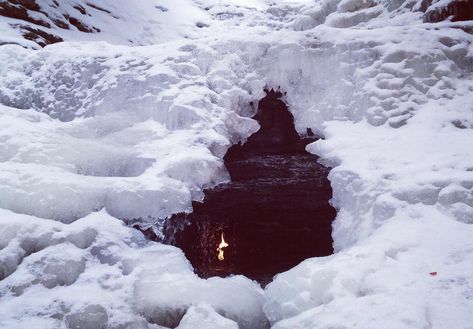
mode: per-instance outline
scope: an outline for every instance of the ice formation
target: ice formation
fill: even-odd
[[[386,0],[328,0],[290,2],[185,0],[148,2],[104,1],[104,11],[93,8],[95,1],[69,0],[54,8],[55,1],[37,1],[49,8],[29,15],[46,21],[64,13],[100,30],[88,34],[71,25],[68,30],[49,22],[50,28],[5,16],[0,19],[0,226],[0,328],[188,328],[193,321],[206,328],[267,328],[268,319],[274,328],[471,328],[473,310],[473,96],[473,21],[424,22],[425,12],[440,10],[454,1]],[[279,274],[265,290],[244,277],[199,279],[179,249],[146,241],[140,233],[124,225],[123,221],[137,221],[154,225],[159,233],[159,223],[172,213],[190,210],[191,201],[202,199],[202,189],[229,179],[221,159],[230,145],[245,139],[259,128],[250,117],[256,109],[249,104],[261,98],[264,86],[282,87],[300,133],[309,127],[325,138],[307,147],[332,167],[330,178],[338,211],[333,233],[336,255],[309,259],[287,272]],[[21,24],[59,36],[66,41],[46,46],[23,37]],[[83,18],[74,6],[90,4]],[[164,16],[158,18],[149,3]]]

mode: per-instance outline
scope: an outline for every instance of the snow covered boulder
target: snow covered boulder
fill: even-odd
[[[190,307],[184,316],[176,329],[237,329],[239,328],[237,323],[223,317],[214,311],[213,308],[205,304],[201,304],[199,305]]]
[[[175,326],[182,320],[184,324],[188,321],[181,318],[189,311],[191,316],[204,316],[191,307],[202,303],[210,305],[219,315],[237,322],[241,329],[262,329],[267,327],[267,320],[262,308],[263,298],[262,291],[258,284],[242,276],[234,276],[223,279],[216,277],[205,279],[200,279],[194,274],[179,268],[173,268],[167,267],[164,272],[159,264],[157,268],[150,262],[136,283],[135,290],[136,308],[149,322],[171,327]],[[150,253],[148,257],[154,258]]]

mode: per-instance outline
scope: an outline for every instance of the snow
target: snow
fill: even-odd
[[[1,231],[2,248],[0,252],[2,280],[0,286],[2,293],[0,312],[0,323],[3,328],[13,328],[23,321],[28,321],[31,327],[42,328],[48,317],[52,327],[63,327],[62,319],[71,328],[96,328],[121,325],[130,326],[132,322],[143,323],[142,328],[147,328],[147,323],[178,323],[186,309],[193,305],[211,305],[227,317],[238,320],[241,328],[258,328],[266,320],[261,308],[262,292],[260,286],[241,276],[233,277],[229,279],[213,278],[206,280],[200,279],[193,273],[189,263],[179,249],[161,244],[147,242],[139,232],[128,228],[122,222],[103,211],[94,213],[68,224],[1,210]],[[205,320],[229,323],[212,313]],[[226,297],[230,295],[238,296],[244,302],[236,304]],[[197,317],[203,310],[196,308],[197,315],[192,315],[194,311],[190,310],[188,317]]]
[[[163,56],[158,56],[156,65],[141,63],[147,72],[140,67],[133,73],[137,59],[128,54],[111,56],[101,65],[92,63],[105,52],[110,52],[112,47],[105,44],[74,44],[64,52],[59,50],[63,45],[58,44],[33,52],[14,46],[6,46],[2,55],[10,65],[2,69],[6,78],[2,80],[1,98],[8,104],[17,108],[33,107],[34,110],[14,111],[7,107],[1,106],[2,143],[2,206],[18,212],[70,222],[104,206],[118,218],[166,217],[173,213],[188,210],[192,199],[200,199],[203,187],[227,180],[228,176],[220,159],[228,146],[257,129],[257,125],[251,120],[238,117],[232,112],[224,112],[219,96],[204,86],[200,87],[182,82],[193,78],[186,73],[170,72],[170,68],[159,63]],[[123,75],[112,72],[129,68]],[[18,52],[26,52],[20,57],[10,57]],[[188,59],[188,53],[176,52]],[[212,100],[202,99],[202,92]],[[176,62],[171,62],[169,66],[176,67]],[[184,61],[177,55],[175,61]],[[54,77],[47,73],[55,70]],[[150,52],[145,51],[143,61]],[[153,200],[163,200],[159,205]]]
[[[83,0],[64,0],[60,1],[48,0],[34,1],[40,7],[36,10],[28,10],[28,16],[43,23],[35,23],[20,19],[10,18],[4,18],[3,24],[7,23],[11,26],[5,28],[6,32],[13,33],[25,26],[40,30],[66,40],[85,41],[99,41],[104,40],[113,44],[135,46],[162,43],[177,39],[197,37],[199,28],[197,24],[208,24],[209,18],[205,11],[192,1],[182,0],[138,0],[131,2],[124,0],[87,1]],[[18,42],[25,46],[25,42],[20,36],[16,39],[5,39],[2,32],[0,43],[9,42]],[[82,25],[80,29],[72,20],[78,21]],[[34,48],[39,47],[31,42],[27,46]]]
[[[326,328],[335,325],[345,328],[360,326],[364,328],[375,328],[381,322],[388,328],[417,328],[429,323],[434,327],[441,327],[469,328],[471,321],[471,299],[473,291],[470,286],[472,269],[471,257],[472,253],[471,238],[471,229],[464,224],[452,221],[446,216],[426,205],[417,205],[408,211],[398,211],[395,219],[386,224],[373,235],[357,246],[326,259],[308,260],[286,273],[280,274],[268,288],[266,294],[269,298],[265,310],[271,321],[278,321],[274,328]],[[413,221],[413,215],[419,217]]]
[[[217,329],[238,329],[238,324],[235,322],[225,318],[221,316],[217,313],[209,306],[205,304],[190,307],[176,329]]]
[[[0,77],[0,327],[5,328],[268,328],[268,319],[274,328],[470,328],[473,321],[473,155],[471,151],[473,136],[473,36],[462,30],[473,27],[472,22],[422,23],[421,1],[348,0],[290,1],[178,1],[147,2],[105,1],[100,5],[112,14],[87,6],[90,16],[80,18],[89,26],[99,27],[100,32],[88,33],[54,27],[45,29],[67,41],[39,49],[36,43],[23,39],[10,18],[1,17]],[[308,259],[289,271],[279,274],[265,289],[243,277],[199,279],[179,249],[149,241],[123,222],[153,225],[158,235],[166,218],[175,212],[192,211],[191,201],[203,199],[202,190],[230,179],[222,160],[227,148],[255,132],[259,125],[250,118],[265,86],[282,88],[300,134],[310,128],[324,138],[306,147],[332,168],[329,177],[338,214],[333,226],[334,256]],[[69,0],[54,9],[49,1],[41,3],[46,14],[35,13],[47,21],[61,13],[78,14],[73,5],[88,6],[80,0]],[[446,1],[437,1],[429,9],[445,5]]]

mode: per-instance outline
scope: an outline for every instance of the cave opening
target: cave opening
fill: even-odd
[[[249,138],[246,143],[232,146],[224,157],[225,165],[230,174],[231,181],[206,190],[203,203],[194,202],[192,214],[176,214],[168,221],[165,230],[168,242],[182,249],[199,276],[204,277],[242,274],[265,285],[278,273],[288,270],[307,258],[332,254],[332,223],[337,211],[328,203],[332,196],[332,190],[327,177],[329,170],[317,162],[318,157],[305,151],[305,146],[317,139],[308,127],[306,137],[301,138],[294,127],[294,118],[282,98],[283,94],[278,90],[266,90],[266,96],[259,101],[257,114],[253,117],[262,127]],[[219,248],[223,238],[228,245],[223,248]]]

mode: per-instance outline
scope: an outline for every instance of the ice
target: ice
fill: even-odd
[[[29,31],[25,26],[33,29],[38,29],[53,36],[67,40],[94,41],[105,40],[114,44],[124,44],[132,46],[161,43],[185,37],[195,37],[199,28],[196,23],[210,24],[208,16],[203,9],[191,1],[181,0],[138,1],[132,4],[125,1],[108,0],[97,3],[83,0],[74,0],[62,2],[56,2],[52,0],[34,2],[27,7],[26,15],[29,19],[5,18],[1,43],[18,43],[33,48],[37,48],[45,43],[44,38],[36,36],[32,41],[28,42],[21,35]]]
[[[209,88],[182,82],[195,76],[174,65],[183,60],[191,60],[187,51],[172,49],[175,59],[166,61],[166,65],[159,63],[169,55],[160,51],[156,57],[147,49],[139,55],[132,49],[120,49],[101,43],[84,45],[76,44],[64,52],[59,44],[18,57],[16,53],[26,51],[16,46],[6,46],[3,55],[10,64],[5,70],[7,77],[0,82],[4,87],[0,93],[7,104],[21,108],[30,107],[49,115],[44,117],[30,110],[19,112],[2,107],[3,158],[8,161],[3,163],[4,181],[2,206],[23,213],[70,222],[104,206],[110,213],[120,218],[165,218],[175,212],[190,210],[190,200],[202,198],[201,189],[229,179],[221,160],[230,143],[243,139],[258,128],[252,120],[237,116],[222,107],[222,99]],[[205,66],[203,55],[192,60],[198,61],[194,67]],[[233,95],[236,103],[240,97],[249,98],[248,91]],[[22,165],[22,176],[14,180],[15,172]],[[35,178],[29,182],[28,190],[24,189],[24,179]],[[42,135],[33,145],[27,141],[38,135]],[[30,194],[37,195],[34,203],[30,199]],[[209,60],[217,55],[209,52]],[[192,52],[202,51],[194,46]],[[53,76],[46,74],[50,71],[56,72]],[[104,52],[114,54],[103,57]],[[163,200],[159,204],[153,200]]]
[[[66,321],[68,328],[73,329],[103,329],[107,328],[108,324],[108,317],[105,309],[99,305],[90,305],[81,310],[71,314],[66,317]]]
[[[457,299],[461,295],[471,295],[471,288],[445,284],[445,282],[458,282],[463,275],[470,278],[468,262],[464,261],[472,256],[470,252],[463,253],[452,262],[451,249],[462,250],[471,248],[465,234],[458,234],[465,226],[461,224],[453,224],[445,217],[435,223],[435,229],[425,230],[420,234],[416,227],[426,219],[405,221],[400,215],[396,221],[391,222],[376,239],[366,244],[377,249],[367,252],[366,246],[355,247],[324,260],[308,260],[289,272],[279,275],[267,289],[266,293],[269,298],[265,308],[270,320],[279,321],[275,328],[324,328],[334,324],[344,327],[362,326],[368,328],[375,328],[377,323],[385,323],[388,328],[402,327],[415,328],[429,322],[444,326],[454,323],[460,328],[467,328],[470,315],[468,302],[458,304],[458,309],[445,301]],[[404,232],[403,237],[393,241],[393,231]],[[450,315],[436,310],[447,307]],[[450,251],[441,250],[447,245],[451,247]],[[437,243],[441,240],[447,241],[445,245]],[[398,317],[392,310],[404,315]],[[455,238],[460,238],[462,243],[455,242]],[[418,316],[424,312],[428,312],[424,317]],[[412,266],[405,264],[413,260]],[[410,235],[417,235],[414,240]],[[430,273],[439,273],[434,276]]]
[[[238,324],[230,320],[223,317],[217,313],[209,306],[205,304],[200,304],[202,305],[193,306],[188,310],[176,329],[238,329]]]
[[[30,121],[37,114],[27,110],[17,113],[2,106],[2,157],[4,161],[2,165],[2,206],[23,213],[70,222],[104,206],[112,213],[121,218],[157,217],[164,218],[174,212],[188,209],[191,198],[200,198],[201,188],[229,179],[220,159],[229,143],[227,139],[210,128],[206,131],[199,127],[192,129],[181,129],[172,135],[157,121],[138,121],[131,126],[119,122],[112,129],[111,124],[119,118],[126,121],[128,116],[109,116],[110,122],[105,118],[78,120],[70,125],[41,115]],[[149,200],[167,200],[167,204],[156,205]],[[241,135],[240,128],[234,128],[231,133]],[[98,135],[101,142],[96,143],[91,139]],[[27,141],[40,135],[32,145]],[[252,130],[255,125],[249,122],[247,130]],[[234,124],[245,121],[234,117]],[[25,179],[29,181],[27,190],[24,185]],[[39,196],[31,201],[30,195]],[[213,149],[217,156],[211,154]]]
[[[96,328],[111,326],[122,326],[133,329],[132,322],[142,323],[142,328],[156,328],[149,323],[177,325],[186,311],[194,305],[209,304],[220,314],[238,322],[241,328],[264,328],[266,319],[262,311],[262,290],[257,284],[243,277],[201,279],[196,276],[181,251],[176,248],[147,242],[140,233],[127,227],[119,220],[102,211],[80,219],[71,224],[67,224],[1,210],[1,223],[3,228],[2,241],[7,244],[0,250],[1,266],[12,266],[3,276],[0,286],[2,296],[0,316],[2,327],[14,327],[19,320],[29,319],[33,323],[52,317],[63,321],[68,328]],[[226,325],[235,323],[213,313],[204,321],[215,321]],[[189,311],[187,318],[206,310],[211,306],[199,306]],[[27,221],[28,225],[17,225]],[[10,234],[15,229],[16,235]]]
[[[40,2],[44,12],[30,13],[51,23],[48,30],[66,41],[39,49],[38,42],[24,39],[12,18],[1,17],[0,86],[0,328],[138,328],[189,327],[268,328],[268,319],[274,328],[470,328],[472,323],[473,205],[473,161],[471,148],[473,117],[473,37],[467,32],[472,22],[422,23],[426,11],[447,5],[449,1],[375,1],[355,0],[278,2],[262,1],[140,1],[133,6],[121,1],[104,1],[99,10],[80,0],[70,0],[54,8],[51,1]],[[265,290],[244,277],[199,279],[179,249],[148,241],[138,232],[123,223],[153,225],[156,232],[172,213],[192,211],[191,201],[202,201],[202,190],[230,179],[221,161],[229,146],[245,139],[259,128],[251,118],[265,87],[281,89],[301,135],[309,128],[323,137],[306,148],[332,168],[329,175],[337,217],[333,224],[334,256],[309,259],[287,272],[279,274]],[[102,32],[90,33],[53,26],[51,19],[67,13]],[[76,5],[83,6],[90,15],[81,15]]]
[[[265,311],[275,328],[306,328],[351,327],[376,328],[380,323],[389,328],[413,328],[429,325],[444,327],[453,323],[460,328],[469,328],[471,301],[457,296],[471,296],[471,288],[456,284],[445,286],[444,282],[472,282],[468,270],[472,261],[470,252],[462,253],[451,269],[450,252],[469,249],[469,241],[461,231],[471,231],[471,227],[465,225],[473,215],[469,202],[471,174],[468,170],[473,162],[467,141],[472,139],[471,132],[451,124],[453,117],[471,116],[471,97],[466,96],[472,85],[461,77],[466,58],[451,56],[452,44],[445,46],[445,36],[435,36],[425,48],[405,34],[403,40],[382,41],[358,29],[356,40],[331,29],[330,39],[344,38],[325,52],[335,54],[329,59],[339,64],[327,65],[327,59],[321,59],[321,67],[301,69],[303,78],[305,72],[321,73],[325,80],[301,79],[292,85],[289,75],[280,75],[277,84],[290,86],[287,98],[297,122],[305,123],[324,135],[325,139],[308,146],[308,150],[322,156],[322,161],[334,166],[329,176],[334,193],[333,203],[339,210],[334,225],[333,235],[337,254],[328,258],[308,260],[286,273],[280,274],[265,290]],[[449,315],[437,311],[446,299],[458,301],[458,307]],[[323,49],[325,26],[318,28],[317,41],[312,43],[314,54]],[[444,278],[437,282],[430,280],[435,268],[443,268]],[[313,86],[307,98],[290,96],[304,94],[297,86]],[[297,66],[297,61],[283,60],[279,67]],[[459,49],[471,48],[471,41],[464,41]],[[314,95],[312,108],[302,105]],[[316,109],[325,99],[330,104],[323,109]],[[339,13],[332,13],[332,22]],[[378,280],[376,287],[367,287]],[[356,63],[351,75],[351,63]],[[346,91],[337,90],[343,84]],[[412,281],[404,282],[392,276]],[[432,237],[425,233],[436,231]],[[351,57],[346,59],[346,48]],[[422,284],[429,285],[424,291]],[[413,231],[418,235],[409,237]],[[419,271],[426,274],[419,277]]]
[[[224,279],[215,277],[205,280],[199,279],[193,274],[182,274],[182,268],[168,268],[166,272],[156,275],[157,271],[150,266],[146,274],[140,277],[136,286],[136,297],[139,302],[137,308],[150,322],[169,327],[176,325],[185,313],[189,306],[204,303],[209,305],[217,312],[223,316],[237,322],[240,328],[266,328],[267,320],[262,309],[263,295],[259,285],[241,276],[235,276]]]

